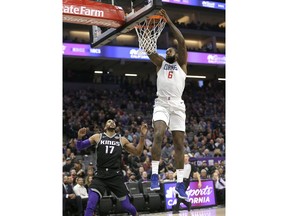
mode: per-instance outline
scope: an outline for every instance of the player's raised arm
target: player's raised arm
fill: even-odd
[[[85,127],[78,129],[78,137],[77,141],[76,146],[79,152],[80,151],[83,149],[87,148],[92,145],[98,142],[100,138],[100,135],[99,134],[95,134],[88,138],[89,139],[83,140],[82,139],[86,134],[87,129]]]
[[[148,131],[148,127],[146,123],[142,123],[141,127],[141,131],[140,138],[138,145],[135,147],[132,142],[131,144],[125,137],[121,137],[121,141],[123,145],[125,150],[130,153],[134,155],[139,156],[142,154],[145,142],[145,139]]]
[[[173,35],[176,39],[178,43],[177,44],[178,56],[177,60],[180,66],[183,68],[182,66],[187,66],[187,58],[188,54],[187,53],[187,49],[184,36],[182,34],[180,31],[171,20],[170,18],[164,9],[162,9],[158,12],[166,19],[168,25],[170,26],[170,29]]]

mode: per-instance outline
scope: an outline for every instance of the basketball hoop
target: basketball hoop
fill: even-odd
[[[139,23],[134,27],[138,36],[139,45],[139,49],[140,53],[144,52],[148,54],[146,55],[151,55],[151,54],[156,52],[157,50],[157,41],[161,33],[164,28],[167,21],[166,20],[163,16],[159,15],[154,15],[150,16],[145,20],[141,23]]]

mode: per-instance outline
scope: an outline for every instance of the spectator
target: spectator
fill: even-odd
[[[173,148],[173,146],[171,146],[171,145],[168,141],[168,140],[167,136],[164,136],[163,140],[164,146],[161,151],[161,157],[164,159],[169,159],[171,156],[171,152]]]
[[[70,149],[71,153],[74,153],[74,155],[77,155],[76,142],[77,140],[75,138],[71,138],[73,139],[70,139],[68,144],[67,145],[67,149]]]
[[[138,186],[141,194],[142,192],[143,194],[143,187],[142,183],[145,182],[149,181],[147,172],[145,171],[143,171],[141,177],[138,181]]]
[[[86,176],[85,180],[85,184],[84,185],[87,190],[87,193],[89,188],[89,187],[93,179],[93,176]]]
[[[131,169],[132,168],[128,167],[127,166],[126,175],[124,175],[124,176],[123,179],[124,177],[124,182],[128,182],[132,173]]]
[[[82,166],[81,160],[76,160],[74,164],[74,168],[76,172],[77,177],[80,177],[85,178],[85,172],[82,168],[83,164]]]
[[[68,177],[68,181],[72,186],[73,188],[75,184],[76,186],[76,181],[77,175],[76,171],[73,167],[72,169],[71,167],[70,174]]]
[[[186,138],[184,141],[184,152],[185,154],[189,154],[191,152],[190,148],[188,144],[188,140]]]
[[[209,149],[206,148],[203,152],[202,157],[206,158],[208,157],[212,157],[214,156],[210,153]]]
[[[71,152],[71,149],[70,148],[66,148],[65,153],[66,160],[68,158],[72,159],[71,158],[70,156]]]
[[[151,172],[151,158],[147,156],[144,162],[143,163],[143,167],[146,172],[150,174]]]
[[[217,205],[225,205],[225,198],[226,184],[225,180],[223,178],[219,177],[219,174],[217,170],[213,173],[212,177],[213,181],[214,181],[216,197]]]
[[[213,156],[216,157],[222,157],[222,154],[220,149],[218,148],[217,147],[214,151],[214,152]]]
[[[141,165],[140,164],[138,171],[137,169],[137,173],[135,173],[136,175],[137,182],[140,178],[141,179],[143,171],[144,172],[145,171],[143,166]]]
[[[73,168],[73,164],[71,162],[71,158],[69,157],[66,158],[66,162],[63,166],[63,170],[62,168],[63,172],[70,172],[71,168]]]
[[[208,175],[210,174],[210,170],[207,164],[206,160],[203,160],[201,165],[199,167],[200,170],[205,169]]]
[[[225,180],[226,179],[225,176],[225,171],[223,166],[221,166],[218,168],[219,174],[218,172],[219,177]]]
[[[128,182],[138,182],[138,179],[137,181],[136,176],[134,172],[132,172],[129,177]]]
[[[165,174],[166,170],[166,165],[167,167],[166,161],[169,161],[167,160],[166,160],[162,157],[161,156],[159,163],[159,174],[161,175]]]
[[[94,169],[90,167],[90,168],[87,169],[85,180],[88,176],[92,176],[93,178],[94,174]]]
[[[74,193],[78,196],[80,196],[82,201],[82,205],[83,209],[86,209],[88,198],[88,193],[86,187],[84,185],[84,179],[81,177],[77,177],[76,181],[77,183],[73,188]]]
[[[90,169],[94,170],[93,171],[94,174],[96,170],[94,166],[93,162],[89,162],[89,164],[88,164],[86,172]]]
[[[176,173],[172,172],[174,171],[169,170],[166,175],[166,178],[162,180],[164,181],[162,182],[176,181],[176,177],[175,179]]]
[[[132,143],[133,139],[129,131],[129,130],[126,129],[125,132],[124,137],[126,137],[128,141]]]
[[[214,140],[212,139],[210,139],[206,145],[206,148],[211,152],[213,152],[214,151],[216,147],[214,143]]]
[[[69,183],[69,179],[67,175],[66,174],[63,178],[63,187],[62,185],[63,191],[63,214],[64,216],[68,216],[70,212],[71,213],[75,214],[78,216],[82,216],[83,209],[81,197],[76,195],[73,190],[71,183]]]
[[[63,167],[66,163],[66,159],[64,153],[62,156],[62,165]],[[63,172],[64,172],[64,171],[63,170]]]
[[[202,169],[200,172],[200,178],[203,179],[208,179],[208,175],[206,169]]]

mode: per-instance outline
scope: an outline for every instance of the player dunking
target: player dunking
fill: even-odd
[[[115,132],[116,126],[115,122],[111,119],[106,122],[104,133],[97,133],[93,135],[87,139],[82,142],[82,137],[86,135],[86,127],[79,129],[78,134],[77,149],[81,150],[88,147],[92,145],[96,145],[97,163],[96,162],[97,170],[95,175],[89,188],[89,195],[85,216],[92,216],[97,204],[104,194],[104,193],[107,188],[117,196],[120,201],[122,208],[128,212],[133,216],[138,215],[136,208],[130,203],[128,195],[128,191],[125,185],[121,168],[121,156],[123,147],[127,152],[135,155],[140,156],[143,150],[145,138],[148,130],[147,125],[143,123],[141,126],[141,132],[139,144],[136,147],[126,139],[126,138]]]
[[[152,62],[157,66],[157,97],[154,104],[153,117],[154,137],[152,149],[152,165],[151,186],[151,190],[160,190],[158,171],[159,162],[161,154],[161,147],[164,134],[168,126],[172,134],[175,153],[174,157],[175,159],[175,164],[177,176],[176,192],[181,199],[188,199],[183,181],[183,173],[184,163],[183,159],[184,155],[184,134],[185,130],[186,108],[182,96],[184,90],[187,71],[187,50],[184,37],[170,19],[165,10],[161,9],[159,12],[166,20],[174,37],[177,39],[177,50],[171,47],[166,50],[166,59],[165,59],[157,53],[153,53],[148,56]]]

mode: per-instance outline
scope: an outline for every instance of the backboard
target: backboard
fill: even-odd
[[[91,48],[96,48],[105,45],[120,35],[128,32],[135,28],[133,27],[142,22],[150,16],[153,15],[162,8],[162,0],[92,0],[63,0],[63,22],[87,25],[91,26],[89,31]]]
[[[114,39],[121,34],[127,33],[133,29],[135,25],[137,25],[142,22],[150,16],[155,14],[157,12],[162,8],[162,0],[131,0],[133,1],[127,0],[129,1],[115,1],[114,3],[123,8],[126,14],[125,17],[125,23],[121,26],[117,28],[108,28],[104,31],[100,31],[99,26],[92,26],[90,30],[90,44],[92,48],[100,47],[108,43]],[[123,2],[126,2],[127,5],[123,5]],[[127,3],[130,3],[130,7]]]

